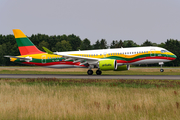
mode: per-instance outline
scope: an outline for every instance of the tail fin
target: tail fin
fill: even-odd
[[[17,44],[21,55],[36,54],[45,53],[41,51],[29,40],[29,38],[19,29],[13,29],[13,31]]]

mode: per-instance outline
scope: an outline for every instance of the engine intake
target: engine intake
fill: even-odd
[[[117,68],[117,61],[114,59],[105,59],[107,60],[103,60],[99,61],[99,66],[100,70],[105,70],[103,71],[108,70],[116,70]]]

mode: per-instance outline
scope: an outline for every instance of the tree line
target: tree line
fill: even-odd
[[[124,47],[122,48],[131,47],[150,46],[155,46],[162,47],[170,51],[176,55],[177,57],[177,59],[173,61],[166,63],[165,62],[165,66],[180,66],[180,41],[173,39],[167,39],[167,41],[160,44],[150,42],[152,41],[147,40],[140,45],[139,45],[132,40],[112,40],[111,44],[109,45],[108,45],[106,40],[105,39],[97,40],[92,46],[90,40],[86,38],[82,40],[81,41],[80,37],[73,34],[69,35],[58,35],[50,36],[43,34],[32,34],[31,37],[28,37],[37,47],[39,49],[43,51],[44,51],[42,47],[44,46],[52,51],[67,51],[86,50],[100,49],[115,48],[119,48]],[[16,56],[20,55],[17,44],[15,40],[14,35],[1,35],[0,33],[0,65],[3,66],[10,66],[19,65],[21,64],[14,63],[9,61],[9,58],[4,58],[4,55],[9,55]]]

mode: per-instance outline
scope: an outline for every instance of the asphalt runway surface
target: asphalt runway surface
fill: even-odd
[[[60,75],[54,74],[0,74],[0,78],[58,78],[71,79],[75,79],[73,78],[78,79],[151,79],[168,80],[180,80],[180,75],[99,75],[101,76],[97,75],[72,75],[58,74]]]

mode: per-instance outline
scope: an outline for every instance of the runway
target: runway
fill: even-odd
[[[180,75],[99,75],[101,76],[95,75],[67,75],[63,74],[59,75],[55,74],[0,74],[0,78],[57,78],[72,79],[76,78],[77,79],[151,79],[168,80],[180,80]]]

